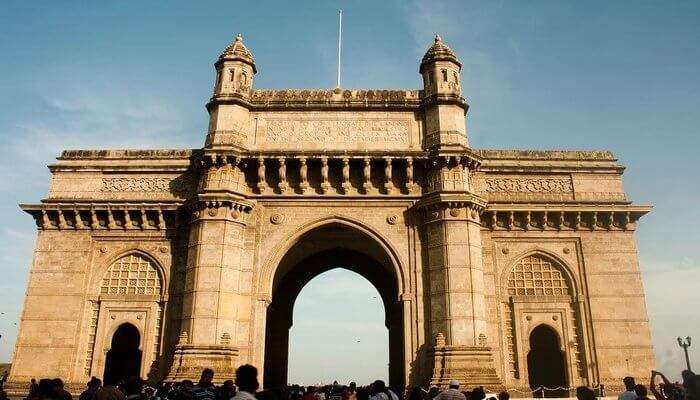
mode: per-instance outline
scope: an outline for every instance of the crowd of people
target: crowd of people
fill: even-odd
[[[204,369],[197,384],[190,380],[184,380],[180,382],[163,382],[154,387],[148,386],[140,377],[131,377],[122,381],[115,385],[103,385],[100,379],[93,377],[88,383],[86,388],[79,396],[79,400],[399,400],[401,396],[409,400],[509,400],[510,396],[505,390],[488,398],[484,387],[477,387],[471,390],[461,390],[459,381],[451,380],[447,389],[442,391],[433,386],[427,390],[421,387],[415,387],[405,392],[399,388],[390,388],[380,379],[366,386],[358,386],[354,381],[344,386],[335,381],[332,385],[310,386],[291,385],[287,387],[258,391],[259,385],[256,368],[251,365],[243,365],[236,370],[235,380],[226,380],[219,386],[214,385],[214,370]],[[649,387],[636,383],[634,378],[628,377],[622,379],[626,390],[618,395],[618,400],[650,400],[649,392],[658,400],[700,400],[700,377],[687,369],[682,375],[683,383],[671,382],[662,374],[652,370]],[[32,379],[26,400],[73,400],[72,395],[65,389],[62,379],[42,379],[38,382]],[[589,387],[582,386],[575,389],[575,395],[578,400],[596,400],[597,393]],[[0,400],[8,400],[6,393],[0,388]],[[533,391],[532,395],[522,397],[537,397],[538,391]]]

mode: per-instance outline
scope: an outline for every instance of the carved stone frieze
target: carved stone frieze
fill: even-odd
[[[114,177],[106,176],[102,178],[101,192],[105,193],[146,192],[144,193],[161,192],[169,193],[176,197],[184,198],[189,196],[195,192],[196,180],[191,174],[184,174],[176,178],[166,177],[160,177],[138,176],[133,177],[119,176]]]
[[[409,124],[408,120],[360,120],[349,119],[345,120],[267,120],[266,141],[274,143],[285,143],[293,140],[307,142],[377,142],[404,143],[408,142]]]
[[[485,191],[491,193],[495,192],[512,193],[573,193],[573,187],[570,177],[554,178],[549,177],[545,178],[535,178],[525,177],[521,178],[511,177],[486,177],[485,182]]]
[[[251,93],[251,102],[255,105],[264,105],[278,103],[298,103],[306,105],[315,104],[325,104],[334,102],[341,103],[362,103],[366,104],[377,103],[386,103],[417,104],[420,99],[420,92],[416,90],[340,90],[318,89],[287,89],[285,90],[253,90]]]

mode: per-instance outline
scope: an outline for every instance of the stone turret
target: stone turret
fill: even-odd
[[[238,34],[233,42],[226,47],[215,64],[216,74],[216,80],[214,92],[215,97],[222,95],[232,95],[236,94],[247,97],[251,89],[254,75],[257,71],[253,55],[244,44],[242,35]]]
[[[419,70],[423,78],[424,95],[423,100],[425,108],[426,122],[426,135],[423,148],[430,149],[464,148],[468,146],[466,135],[465,117],[468,107],[462,95],[460,74],[461,64],[453,50],[445,44],[440,36],[436,35],[433,44],[427,51],[422,59]]]
[[[233,147],[246,148],[250,131],[248,102],[253,82],[253,78],[257,71],[253,55],[244,44],[242,35],[238,34],[232,43],[226,47],[214,65],[216,73],[213,95],[207,106],[210,116],[209,132],[207,136],[206,147],[213,148],[228,148]]]

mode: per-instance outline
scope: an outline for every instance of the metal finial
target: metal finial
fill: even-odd
[[[442,39],[439,34],[436,34],[435,37],[434,41],[437,43],[438,42],[442,42]]]

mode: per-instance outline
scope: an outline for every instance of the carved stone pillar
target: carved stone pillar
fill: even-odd
[[[189,242],[188,257],[182,311],[181,342],[176,349],[175,359],[169,375],[169,379],[198,379],[202,369],[207,367],[215,369],[217,381],[234,377],[238,348],[230,342],[232,338],[235,343],[245,338],[237,338],[239,320],[249,319],[249,315],[239,315],[240,311],[247,309],[248,295],[239,291],[244,268],[243,261],[245,220],[252,207],[250,204],[234,201],[210,201],[200,203],[192,213]]]
[[[327,193],[330,189],[330,185],[328,181],[329,166],[328,165],[328,158],[324,156],[325,157],[321,157],[321,183],[320,185],[322,194],[323,193]]]
[[[371,186],[370,177],[371,170],[370,165],[370,158],[367,157],[363,159],[363,181],[362,185],[363,189],[366,194],[369,193],[369,190]]]
[[[342,160],[342,179],[341,186],[344,193],[344,194],[348,194],[350,189],[350,183],[349,179],[350,175],[349,158],[345,157]]]
[[[283,194],[287,191],[288,187],[288,184],[286,178],[286,158],[284,157],[278,157],[279,165],[279,170],[278,174],[279,178],[278,188],[279,188],[281,194]]]
[[[302,156],[301,158],[300,156],[300,168],[299,177],[300,181],[299,186],[302,194],[303,194],[307,191],[309,187],[308,180],[307,162],[307,158]]]
[[[406,188],[409,194],[413,193],[415,191],[414,170],[413,161],[413,157],[408,157],[406,160]]]
[[[431,385],[446,386],[450,379],[458,379],[468,387],[483,385],[491,388],[501,384],[496,372],[487,336],[486,308],[479,214],[484,205],[483,200],[469,193],[457,195],[441,195],[422,200],[418,205],[423,209],[425,217],[423,227],[428,256],[429,296],[430,300],[429,317],[432,337],[444,337],[444,344],[437,342],[433,352],[435,367]]]
[[[257,172],[258,176],[257,187],[260,194],[264,193],[266,188],[265,179],[265,161],[264,157],[260,156],[259,158],[258,156],[258,168]]]
[[[392,176],[392,158],[390,157],[386,157],[384,158],[385,162],[385,177],[384,188],[386,192],[386,194],[391,194],[393,189]]]

